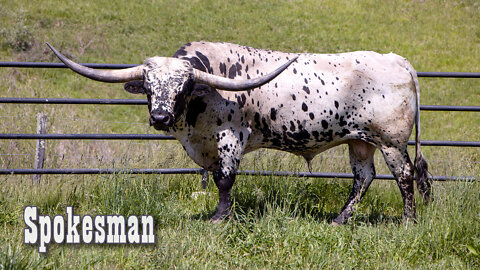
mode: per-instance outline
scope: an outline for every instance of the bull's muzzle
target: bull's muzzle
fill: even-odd
[[[174,123],[172,114],[171,114],[167,112],[159,111],[152,111],[150,115],[150,125],[154,127],[155,129],[160,130],[167,130],[171,127],[172,127]]]

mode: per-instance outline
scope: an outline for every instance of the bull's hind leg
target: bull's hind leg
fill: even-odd
[[[394,147],[383,147],[381,150],[385,160],[390,170],[395,178],[398,185],[400,189],[402,195],[404,206],[404,215],[405,219],[409,220],[411,219],[416,220],[414,193],[414,168],[409,156],[405,144],[405,146],[400,148]]]
[[[369,186],[375,176],[374,160],[373,160],[375,149],[375,147],[362,141],[357,140],[349,143],[349,148],[350,162],[354,178],[352,191],[345,205],[339,215],[334,219],[333,224],[343,224],[352,216],[355,204],[361,200]]]

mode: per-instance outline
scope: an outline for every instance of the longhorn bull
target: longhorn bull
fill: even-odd
[[[407,60],[395,54],[380,54],[373,52],[356,52],[337,54],[297,54],[258,49],[227,43],[194,42],[181,47],[172,58],[156,57],[146,59],[143,65],[123,70],[95,70],[78,64],[68,59],[49,45],[58,58],[74,71],[91,79],[106,82],[125,82],[125,91],[145,94],[148,100],[151,124],[155,129],[166,131],[179,140],[190,157],[200,166],[213,173],[214,180],[219,190],[219,206],[212,220],[220,220],[229,214],[231,203],[230,193],[242,155],[260,148],[271,148],[296,154],[304,157],[309,165],[315,155],[337,145],[348,143],[351,167],[354,175],[353,189],[345,205],[333,223],[343,224],[351,217],[355,204],[360,201],[375,176],[373,157],[376,149],[380,150],[400,189],[404,204],[404,217],[415,220],[414,179],[423,198],[428,202],[431,188],[427,175],[427,164],[420,149],[419,88],[416,72]],[[411,162],[407,149],[407,143],[415,123],[416,129],[416,150],[415,165]]]

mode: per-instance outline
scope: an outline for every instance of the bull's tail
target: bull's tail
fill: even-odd
[[[418,78],[416,72],[410,64],[408,64],[407,69],[410,73],[414,82],[415,86],[416,94],[416,103],[415,126],[415,130],[416,134],[415,139],[415,150],[416,148],[415,165],[417,187],[420,192],[426,203],[430,202],[431,198],[431,183],[429,177],[428,166],[426,161],[421,151],[420,138],[421,129],[420,126],[420,92]]]

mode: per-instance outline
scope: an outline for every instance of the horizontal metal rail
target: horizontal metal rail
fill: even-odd
[[[60,140],[175,140],[175,137],[167,135],[157,134],[0,134],[0,139],[37,139]],[[445,146],[468,147],[480,147],[480,142],[474,141],[452,141],[430,140],[421,140],[420,143],[425,146]],[[415,145],[415,141],[411,140],[407,143],[410,145]]]
[[[79,99],[57,98],[14,98],[0,97],[0,103],[13,104],[77,104],[92,105],[90,104],[99,105],[147,105],[148,103],[146,99]],[[421,110],[432,111],[461,111],[480,112],[480,106],[461,106],[439,105],[421,105],[420,108]]]
[[[38,139],[61,140],[136,140],[176,140],[173,136],[164,135],[160,134],[0,134],[0,139]]]
[[[21,175],[30,174],[118,174],[122,173],[135,174],[200,174],[204,170],[200,168],[186,168],[164,169],[92,169],[88,168],[86,169],[0,169],[0,175],[17,174]]]
[[[420,77],[426,77],[451,78],[480,78],[480,72],[417,72],[417,76]]]
[[[461,111],[476,112],[480,112],[480,106],[461,106],[443,105],[420,105],[420,110],[429,111]]]
[[[69,68],[65,64],[57,62],[0,62],[0,67],[19,68]],[[137,64],[112,64],[92,63],[82,63],[80,64],[91,68],[100,69],[123,69],[138,66]]]
[[[480,147],[480,141],[451,141],[431,140],[420,140],[420,144],[423,146],[440,146],[459,147]],[[413,140],[409,140],[407,145],[415,145],[415,141]]]
[[[87,105],[91,104],[96,105],[147,105],[148,103],[146,99],[81,99],[59,98],[8,98],[0,97],[0,103],[13,104],[82,104]]]
[[[68,68],[62,63],[38,62],[0,62],[0,67],[30,68]],[[417,72],[418,77],[430,77],[453,78],[480,78],[480,72]],[[93,68],[100,69],[121,69],[139,66],[134,64],[112,64],[90,63],[83,63],[82,65]]]
[[[97,174],[162,174],[166,175],[175,174],[201,174],[204,170],[200,168],[176,168],[172,169],[0,169],[0,175],[21,175],[40,174],[44,175],[61,174],[71,174],[75,175],[84,174],[88,175]],[[350,179],[354,178],[352,173],[311,172],[271,171],[238,170],[238,175],[261,176],[295,177],[312,178],[317,178]],[[459,177],[449,176],[433,176],[431,180],[438,181],[476,181],[476,177],[466,176]],[[385,180],[394,180],[393,176],[389,174],[378,174],[374,179]]]
[[[176,140],[173,136],[158,134],[0,134],[0,139],[39,139],[62,140],[136,140]],[[472,141],[451,141],[429,140],[421,140],[421,145],[430,146],[447,146],[470,147],[480,147],[480,142]],[[407,143],[410,145],[414,145],[415,141],[411,140]]]

